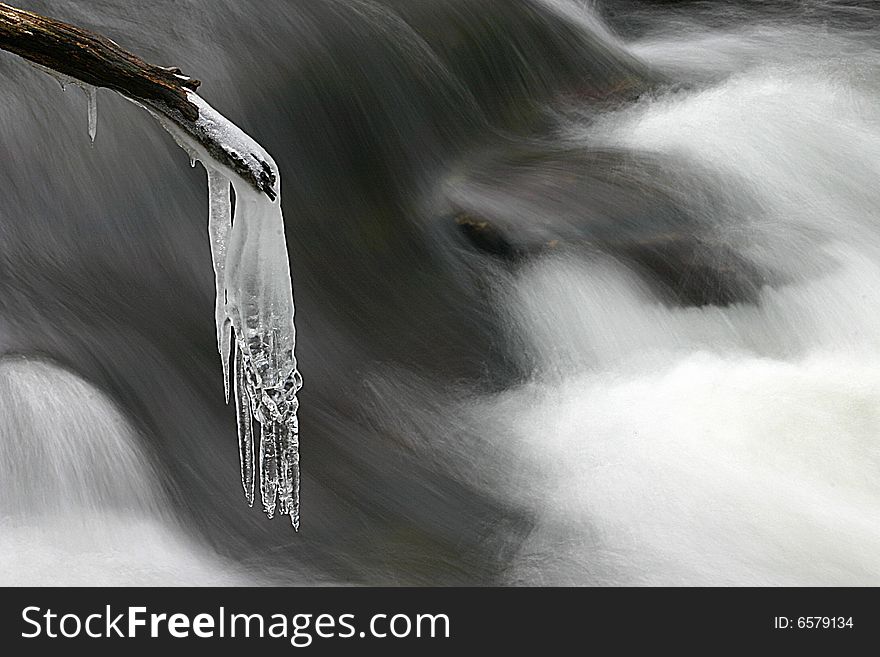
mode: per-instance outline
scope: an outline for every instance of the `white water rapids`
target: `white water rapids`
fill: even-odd
[[[636,46],[636,53],[670,68],[696,69],[719,82],[643,102],[588,126],[564,125],[567,137],[581,143],[686,155],[714,172],[745,182],[751,198],[730,201],[726,222],[749,235],[755,257],[785,274],[790,283],[764,290],[757,305],[676,309],[652,301],[637,280],[618,264],[546,260],[521,275],[508,302],[516,329],[538,357],[543,373],[528,385],[485,403],[477,412],[503,428],[496,437],[521,460],[525,474],[514,488],[543,520],[520,557],[513,580],[546,583],[867,585],[880,583],[880,103],[880,53],[857,42],[797,29],[756,30],[651,40]]]

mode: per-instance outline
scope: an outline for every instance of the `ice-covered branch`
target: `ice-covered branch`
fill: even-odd
[[[293,297],[280,196],[280,177],[275,163],[264,149],[195,93],[199,82],[183,75],[179,69],[152,66],[101,35],[0,3],[0,47],[33,62],[62,80],[83,85],[89,95],[89,133],[94,139],[95,121],[94,87],[108,87],[148,110],[192,157],[204,164],[208,174],[209,202],[209,232],[216,286],[215,324],[226,395],[229,400],[230,356],[234,350],[233,394],[237,413],[242,482],[248,503],[253,505],[255,480],[259,478],[263,510],[271,517],[277,512],[289,516],[295,529],[299,524],[299,450],[296,394],[302,384],[294,356],[295,338]],[[234,222],[231,202],[230,183],[235,192]]]
[[[70,79],[88,87],[102,87],[110,89],[162,116],[203,148],[212,158],[273,199],[276,173],[268,162],[255,153],[242,152],[224,141],[224,134],[212,129],[213,125],[200,122],[199,107],[191,95],[199,88],[200,82],[183,74],[179,68],[152,65],[122,48],[112,40],[88,30],[0,3],[0,49],[14,53],[65,79]]]

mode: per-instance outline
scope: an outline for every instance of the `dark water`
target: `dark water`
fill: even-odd
[[[825,223],[830,216],[864,227],[879,208],[866,171],[825,191],[812,182],[827,179],[844,136],[863,149],[858,160],[874,171],[880,126],[853,97],[873,98],[874,11],[826,3],[779,3],[768,11],[746,2],[722,11],[703,3],[608,3],[591,12],[564,2],[477,0],[301,0],[160,2],[32,2],[28,8],[98,30],[153,62],[177,66],[203,81],[202,95],[272,152],[284,179],[284,211],[297,308],[298,358],[305,382],[301,397],[303,527],[299,534],[245,505],[238,481],[234,409],[225,406],[212,324],[213,295],[204,175],[141,110],[103,90],[96,144],[87,141],[85,98],[11,56],[0,57],[3,76],[0,232],[0,339],[5,407],[3,466],[15,473],[1,488],[7,554],[37,543],[36,556],[10,558],[2,570],[7,581],[29,581],[53,555],[57,522],[77,537],[68,551],[90,567],[117,566],[111,581],[239,581],[457,584],[653,581],[671,562],[683,582],[727,580],[701,563],[699,535],[720,545],[765,503],[733,492],[754,485],[757,470],[716,472],[692,452],[694,470],[628,467],[619,481],[568,493],[544,475],[566,461],[586,464],[563,477],[578,485],[602,467],[643,451],[628,438],[640,422],[616,424],[621,450],[584,454],[603,416],[571,417],[602,398],[613,409],[624,403],[608,390],[628,371],[624,356],[664,349],[691,354],[734,349],[741,360],[717,370],[721,384],[753,377],[750,357],[783,363],[841,341],[836,327],[802,319],[841,295],[837,287],[797,302],[771,295],[835,270],[835,257],[822,249],[844,232]],[[877,561],[861,552],[879,538],[861,525],[878,489],[867,484],[845,500],[827,499],[809,481],[794,487],[854,521],[839,528],[853,552],[822,551],[826,565],[787,572],[781,581],[877,579]],[[755,103],[748,134],[765,134],[766,159],[735,148],[728,169],[694,155],[690,148],[725,160],[698,93],[719,88],[721,108]],[[864,386],[843,401],[828,436],[858,423],[849,453],[858,479],[877,459],[876,416],[852,410],[876,398],[875,382],[841,367]],[[786,533],[762,533],[727,564],[739,582],[779,574],[761,550],[783,552],[825,521],[812,517]],[[734,519],[722,529],[669,507],[655,532],[640,511],[640,480],[658,482],[647,498],[709,495],[710,509]],[[802,108],[814,92],[831,101],[791,118],[770,101],[761,118],[761,81],[741,78],[771,58],[781,67],[779,104]],[[632,407],[675,436],[683,435],[667,410],[692,394],[683,390]],[[795,146],[804,129],[840,115],[841,106],[855,118],[832,135]],[[725,424],[757,403],[745,397],[735,411],[707,400],[708,426]],[[804,198],[805,218],[764,200],[768,179],[780,198]],[[651,389],[666,366],[651,358],[631,379]],[[837,313],[871,332],[856,299]],[[871,261],[876,234],[864,228],[858,256]],[[842,91],[831,68],[843,52],[850,58]],[[798,387],[782,374],[770,376],[765,392]],[[787,473],[799,450],[784,448],[774,466]],[[670,126],[683,125],[682,147],[666,144]],[[741,428],[757,441],[772,419]],[[560,387],[536,391],[551,370]],[[824,395],[806,386],[793,403]],[[647,111],[631,130],[626,112]],[[758,130],[774,120],[791,132]],[[571,385],[573,372],[599,378]],[[586,433],[568,443],[572,424]]]

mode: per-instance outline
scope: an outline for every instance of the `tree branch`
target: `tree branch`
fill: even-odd
[[[200,82],[182,74],[180,68],[151,65],[106,37],[76,26],[0,3],[0,49],[8,51],[54,72],[91,86],[108,88],[151,111],[167,127],[182,131],[185,141],[194,140],[218,163],[226,167],[273,200],[278,196],[275,187],[277,175],[268,157],[252,140],[237,138],[244,134],[195,94]]]

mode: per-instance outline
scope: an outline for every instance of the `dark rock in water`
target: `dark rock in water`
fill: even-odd
[[[475,250],[512,263],[562,250],[590,258],[590,253],[610,255],[630,264],[664,299],[685,305],[727,304],[754,301],[760,288],[772,280],[771,274],[740,255],[742,244],[733,243],[716,224],[723,198],[712,196],[713,181],[687,161],[665,161],[655,156],[623,151],[554,150],[549,148],[484,155],[457,172],[444,188],[447,199],[454,209],[455,225]]]
[[[455,217],[455,222],[461,232],[477,249],[490,255],[499,257],[504,260],[515,260],[524,254],[521,247],[515,247],[495,224],[483,219],[476,218],[464,212],[460,212]]]

